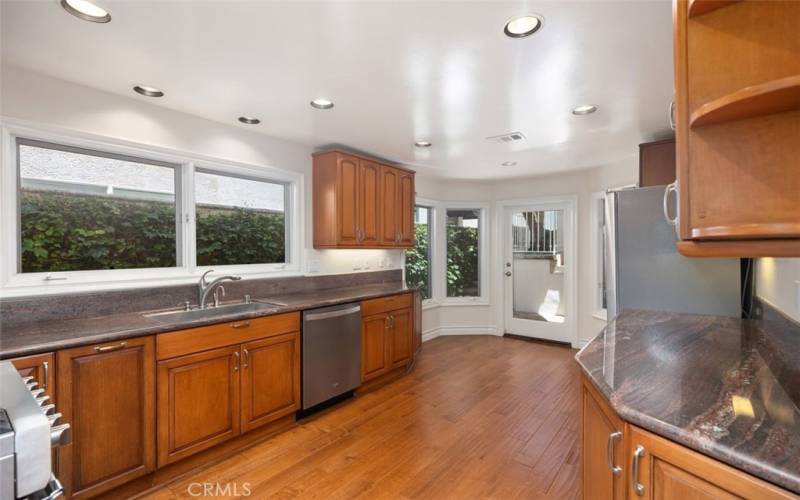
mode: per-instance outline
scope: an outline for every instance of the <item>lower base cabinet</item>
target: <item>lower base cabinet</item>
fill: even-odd
[[[583,438],[582,465],[582,491],[584,500],[631,499],[676,500],[747,499],[796,499],[797,495],[666,439],[622,421],[605,399],[587,378],[582,376],[582,434]]]
[[[378,377],[392,370],[407,365],[413,358],[413,334],[414,324],[412,300],[411,293],[369,300],[362,303],[362,383]]]
[[[158,362],[158,463],[159,467],[175,462],[238,435],[240,431],[240,417],[239,346],[233,346]]]
[[[158,466],[162,467],[178,461],[294,412],[300,408],[300,337],[298,312],[284,315],[205,327],[171,333],[159,337],[161,351],[166,358],[158,361],[157,369],[158,389]],[[214,349],[192,352],[195,345]]]
[[[90,497],[112,489],[155,470],[155,390],[154,341],[151,336],[110,343],[65,350],[57,353],[57,393],[59,397],[58,409],[63,415],[63,421],[70,423],[72,434],[71,443],[58,449],[58,466],[59,476],[71,498]]]

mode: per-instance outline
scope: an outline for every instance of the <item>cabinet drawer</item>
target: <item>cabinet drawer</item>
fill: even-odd
[[[156,345],[157,359],[161,360],[247,342],[254,340],[297,331],[301,328],[299,311],[272,316],[241,320],[161,334],[157,336]]]
[[[365,317],[390,311],[412,307],[412,293],[405,293],[396,295],[363,301],[362,304],[362,317]]]

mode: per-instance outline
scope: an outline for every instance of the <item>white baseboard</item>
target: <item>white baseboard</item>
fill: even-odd
[[[502,336],[495,325],[464,325],[460,326],[452,326],[438,327],[427,330],[422,333],[422,341],[425,342],[441,336],[468,335],[485,335]]]

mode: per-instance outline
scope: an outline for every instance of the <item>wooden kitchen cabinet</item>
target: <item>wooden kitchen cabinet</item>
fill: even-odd
[[[625,484],[626,476],[624,437],[625,431],[624,424],[586,378],[582,377],[581,391],[582,419],[582,470],[583,498],[595,500],[623,499],[625,494]]]
[[[388,351],[387,336],[389,325],[388,314],[384,313],[362,318],[362,369],[362,383],[387,372],[389,367],[387,356]]]
[[[246,343],[241,346],[241,357],[242,361],[241,380],[242,414],[241,423],[243,433],[298,410],[300,406],[300,370],[301,356],[299,331],[286,334]]]
[[[40,354],[16,358],[10,360],[22,377],[26,377],[31,376],[37,383],[37,388],[45,390],[43,394],[49,396],[51,404],[56,402],[55,392],[55,357],[53,353]]]
[[[665,186],[676,181],[676,161],[675,138],[671,138],[662,140],[639,144],[639,187],[661,186]]]
[[[413,246],[414,172],[400,167],[387,165],[370,158],[337,150],[315,153],[313,163],[314,248],[408,248]]]
[[[691,450],[673,442],[633,426],[629,426],[630,436],[628,453],[632,473],[628,491],[628,498],[658,499],[721,499],[756,498],[765,500],[774,499],[788,499],[797,497],[784,490]]]
[[[300,313],[293,312],[159,334],[156,340],[156,354],[158,362],[158,467],[171,464],[292,413],[300,408]]]
[[[390,371],[408,364],[413,359],[413,315],[412,294],[408,293],[364,301],[362,305],[362,383],[373,379]]]
[[[57,352],[57,393],[59,397],[58,410],[63,413],[63,421],[71,424],[72,442],[58,449],[59,477],[72,498],[94,496],[155,470],[155,390],[154,341],[151,336],[65,350]]]
[[[800,21],[800,2],[736,2],[701,0],[676,0],[674,7],[675,100],[678,250],[688,256],[751,257],[769,256],[780,257],[800,256],[800,100],[800,38],[796,35]]]
[[[393,311],[390,315],[390,327],[388,330],[389,339],[388,343],[389,355],[389,364],[391,368],[396,368],[405,365],[411,360],[413,351],[412,344],[412,310],[409,308],[401,310]]]
[[[218,444],[239,434],[240,430],[240,351],[238,345],[170,359],[158,362],[158,466],[163,466]]]

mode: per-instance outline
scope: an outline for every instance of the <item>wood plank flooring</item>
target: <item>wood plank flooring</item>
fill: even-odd
[[[249,490],[250,498],[347,499],[447,499],[497,498],[571,499],[580,497],[579,373],[570,348],[510,338],[483,336],[440,337],[424,344],[416,369],[405,377],[371,393],[356,398],[303,421],[299,426],[193,475],[145,496],[150,499],[195,498],[205,482],[215,488],[216,498],[232,498]]]

